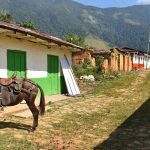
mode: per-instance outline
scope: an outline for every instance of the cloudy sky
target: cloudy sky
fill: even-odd
[[[140,4],[145,5],[150,4],[150,0],[73,0],[81,3],[82,3],[86,5],[90,5],[100,7],[106,8],[107,7],[123,7],[135,5],[140,5],[138,4],[142,5]]]

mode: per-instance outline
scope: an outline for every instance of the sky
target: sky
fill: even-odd
[[[125,7],[135,5],[145,5],[150,4],[150,0],[73,0],[83,4],[88,5],[99,7],[103,8],[112,7]]]

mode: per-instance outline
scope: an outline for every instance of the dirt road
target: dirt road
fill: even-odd
[[[22,149],[60,150],[64,149],[65,150],[100,150],[131,150],[149,150],[150,148],[150,101],[150,71],[147,70],[120,76],[121,77],[112,81],[107,81],[106,85],[100,86],[96,89],[92,89],[89,93],[80,98],[74,98],[67,100],[56,102],[50,105],[48,111],[44,117],[39,119],[39,127],[35,133],[28,133],[27,129],[32,123],[32,118],[27,118],[27,119],[15,117],[10,117],[5,120],[0,120],[0,137],[4,137],[0,141],[0,150],[19,149],[24,148]]]

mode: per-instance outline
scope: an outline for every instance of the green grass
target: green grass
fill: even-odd
[[[0,150],[13,150],[11,149],[16,150],[37,150],[39,149],[37,145],[35,143],[31,142],[27,141],[29,140],[23,139],[17,139],[11,135],[6,134],[6,135],[1,136],[0,141]]]
[[[104,94],[108,96],[116,94],[118,92],[119,95],[120,92],[118,91],[113,89],[123,89],[128,88],[128,87],[131,83],[135,82],[136,78],[138,74],[137,72],[131,72],[129,73],[124,73],[118,74],[116,78],[112,79],[114,80],[107,78],[109,79],[105,78],[107,79],[104,78],[102,82],[100,82],[100,84],[98,88],[94,89],[89,92],[90,93],[95,95],[96,94]],[[109,94],[111,95],[108,95]]]

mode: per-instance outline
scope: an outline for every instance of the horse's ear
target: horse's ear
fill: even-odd
[[[16,78],[17,74],[18,73],[14,72],[11,78],[13,79]]]

